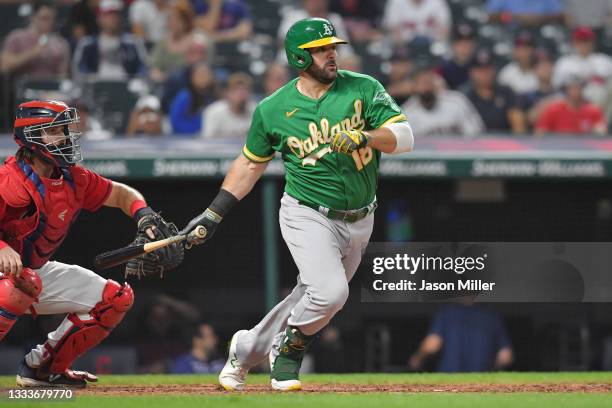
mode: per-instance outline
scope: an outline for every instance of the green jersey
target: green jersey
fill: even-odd
[[[337,77],[330,89],[320,98],[316,100],[302,94],[296,89],[297,78],[291,81],[261,102],[255,110],[246,143],[243,149],[244,156],[253,162],[263,162],[271,160],[276,152],[280,152],[286,168],[286,193],[299,200],[337,210],[357,209],[366,206],[374,200],[377,186],[380,152],[368,147],[362,148],[350,155],[331,152],[329,145],[332,136],[341,130],[369,130],[381,127],[389,123],[406,120],[399,107],[377,80],[369,76],[339,69]]]

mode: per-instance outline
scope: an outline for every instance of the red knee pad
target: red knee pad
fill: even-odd
[[[0,341],[5,337],[15,323],[18,316],[22,314],[36,301],[42,290],[42,283],[38,274],[28,268],[23,268],[22,273],[16,277],[6,277],[0,278]]]
[[[80,356],[90,349],[96,346],[109,335],[111,330],[122,320],[125,314],[132,306],[134,299],[133,289],[127,283],[121,285],[112,280],[108,280],[102,294],[102,300],[96,304],[90,312],[91,320],[83,321],[75,314],[71,314],[67,317],[74,325],[53,348],[46,345],[52,356],[49,371],[53,373],[63,373]]]
[[[99,321],[101,326],[110,329],[114,328],[123,318],[126,312],[130,309],[133,304],[134,298],[134,293],[129,284],[125,283],[122,285],[112,280],[108,280],[102,294],[102,299],[99,303],[95,305],[91,312],[92,317]]]

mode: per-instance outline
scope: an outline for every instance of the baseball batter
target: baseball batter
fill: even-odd
[[[84,387],[87,381],[96,381],[97,377],[87,372],[70,370],[70,366],[81,355],[104,340],[132,306],[134,298],[133,290],[127,283],[121,284],[101,277],[86,268],[49,260],[67,236],[70,227],[82,210],[95,211],[104,206],[119,208],[136,220],[139,225],[136,241],[160,239],[176,234],[176,228],[172,229],[161,223],[159,215],[147,206],[142,195],[129,186],[109,180],[77,164],[82,158],[78,141],[80,134],[72,128],[78,121],[78,112],[62,102],[37,100],[19,104],[14,127],[14,136],[19,148],[15,156],[9,157],[0,168],[0,341],[5,337],[21,314],[68,314],[57,329],[49,334],[45,342],[37,346],[26,355],[18,368],[17,385],[31,387]],[[126,272],[130,274],[146,273],[151,265],[158,270],[163,266],[155,264],[157,257],[146,259],[142,258],[129,262]],[[183,259],[179,255],[176,265]]]
[[[362,249],[369,240],[373,225],[380,152],[395,153],[410,151],[414,145],[412,131],[400,109],[378,81],[369,76],[337,69],[337,45],[347,42],[337,37],[331,22],[320,18],[309,18],[295,23],[287,32],[285,46],[288,62],[299,70],[299,77],[291,81],[260,103],[254,113],[250,130],[243,150],[230,169],[217,196],[204,212],[192,220],[182,232],[187,233],[199,225],[207,227],[209,240],[222,219],[235,204],[249,193],[276,152],[280,152],[286,168],[286,184],[279,215],[281,232],[299,270],[297,284],[292,293],[276,306],[253,329],[236,331],[231,341],[228,360],[219,377],[220,384],[227,390],[243,390],[248,369],[268,356],[270,360],[272,389],[285,391],[300,389],[299,371],[304,354],[317,334],[343,306],[348,296],[348,285],[360,262]]]

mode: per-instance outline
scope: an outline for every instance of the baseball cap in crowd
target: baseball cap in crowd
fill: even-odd
[[[516,36],[514,40],[514,43],[515,47],[522,46],[524,46],[533,47],[535,44],[533,35],[530,32],[526,31],[520,31]]]
[[[474,54],[470,63],[470,68],[474,68],[493,67],[494,65],[494,58],[491,52],[487,49],[478,49]]]
[[[154,111],[159,111],[161,107],[160,100],[156,96],[152,95],[145,95],[140,97],[137,102],[135,108],[138,111],[145,109],[148,109]]]
[[[122,11],[123,7],[123,1],[121,0],[100,0],[100,2],[98,8],[98,12],[101,13],[118,12]]]
[[[572,34],[572,39],[575,41],[594,41],[595,37],[595,34],[593,30],[589,27],[581,26],[583,27],[579,27],[575,28]]]
[[[470,24],[464,23],[460,23],[454,26],[452,37],[454,41],[467,40],[471,40],[475,39],[476,35],[474,28]]]

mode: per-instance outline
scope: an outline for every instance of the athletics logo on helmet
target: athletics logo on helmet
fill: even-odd
[[[48,163],[61,167],[69,167],[82,161],[81,148],[78,141],[81,136],[80,132],[71,129],[71,125],[77,125],[79,121],[77,110],[60,101],[46,100],[36,100],[19,104],[14,125],[14,138],[18,145],[30,149]],[[48,129],[60,127],[64,137],[60,137],[56,134],[50,134]]]
[[[312,57],[307,49],[333,44],[346,44],[346,41],[337,37],[335,28],[328,20],[321,18],[307,18],[297,22],[290,27],[286,35],[285,42],[285,50],[289,64],[298,69],[307,69],[312,63]]]

